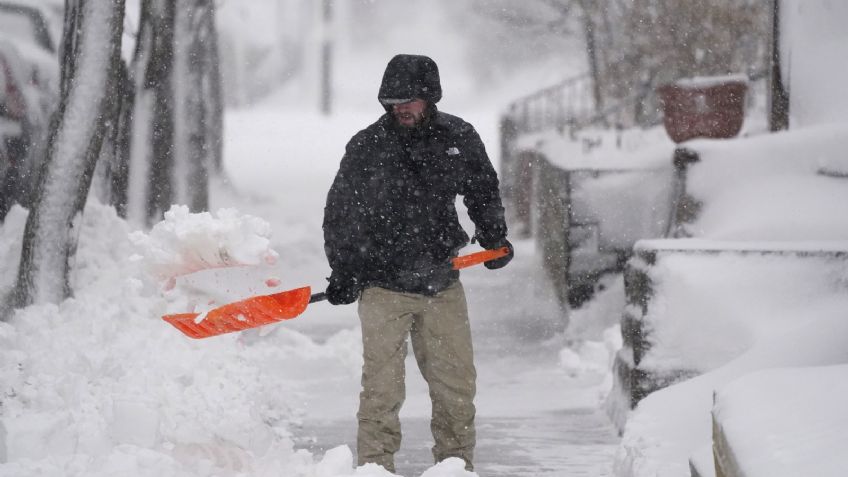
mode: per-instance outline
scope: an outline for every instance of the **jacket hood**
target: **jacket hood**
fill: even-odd
[[[406,102],[416,99],[422,99],[434,104],[441,99],[442,93],[438,68],[435,62],[428,56],[400,54],[392,58],[389,62],[384,73],[378,96],[380,102],[388,111],[393,104]]]

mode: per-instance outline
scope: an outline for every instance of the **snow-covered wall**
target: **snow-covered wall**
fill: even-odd
[[[845,93],[845,84],[848,79],[848,64],[845,60],[845,48],[848,43],[848,3],[843,0],[781,0],[781,48],[784,79],[788,79],[790,98],[790,128],[808,125],[848,120],[848,97]]]

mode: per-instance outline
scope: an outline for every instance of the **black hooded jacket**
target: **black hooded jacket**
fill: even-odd
[[[440,112],[430,102],[428,119],[416,128],[405,128],[388,112],[349,141],[337,175],[328,195],[323,224],[326,254],[335,275],[355,279],[361,287],[378,286],[402,292],[435,294],[457,280],[458,272],[452,270],[449,261],[470,240],[459,222],[455,203],[457,195],[462,195],[470,217],[476,226],[475,233],[481,245],[491,247],[506,236],[507,230],[498,189],[498,179],[479,136],[472,126],[458,117]],[[382,94],[394,87],[406,94],[411,90],[403,84],[386,85],[393,78],[405,78],[419,87],[427,82],[408,73],[408,65],[401,62],[402,74],[394,75],[392,69],[397,63],[394,59],[389,64],[380,92],[381,101],[387,97]],[[408,62],[420,67],[420,58],[403,55]],[[432,73],[429,80],[428,92],[433,93]],[[420,98],[421,92],[412,92]],[[438,87],[438,71],[435,76]]]

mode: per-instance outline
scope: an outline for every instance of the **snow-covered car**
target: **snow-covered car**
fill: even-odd
[[[15,202],[27,203],[28,194],[35,182],[39,163],[44,147],[49,117],[58,102],[58,90],[59,70],[56,48],[58,37],[57,12],[55,2],[29,2],[25,4],[0,0],[0,185],[0,217],[4,216],[9,207]]]

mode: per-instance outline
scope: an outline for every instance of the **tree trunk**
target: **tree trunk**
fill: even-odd
[[[121,59],[117,78],[113,84],[113,88],[110,94],[112,106],[109,116],[100,155],[95,170],[92,188],[100,202],[112,205],[121,217],[126,217],[126,192],[128,143],[127,126],[127,104],[132,102],[131,86],[129,82],[126,64]]]
[[[592,80],[592,88],[595,113],[600,113],[603,108],[603,102],[601,90],[601,80],[600,76],[595,23],[590,5],[589,7],[584,0],[580,2],[583,13],[584,30],[587,53],[587,58]]]
[[[174,112],[173,108],[175,98],[173,80],[175,0],[163,0],[159,1],[145,1],[142,8],[148,7],[148,19],[152,25],[151,52],[144,76],[144,88],[152,93],[152,109],[150,129],[152,149],[148,179],[149,189],[146,202],[146,218],[148,224],[157,221],[174,201],[174,185],[172,180],[174,168]]]
[[[218,34],[215,24],[215,4],[212,0],[208,2],[209,16],[208,33],[205,42],[200,43],[207,49],[204,54],[207,61],[207,67],[204,84],[207,91],[206,99],[204,103],[206,123],[205,133],[207,137],[205,142],[214,173],[219,174],[223,172],[223,123],[224,103],[220,62]]]
[[[208,194],[209,172],[216,162],[220,163],[221,135],[221,90],[217,67],[218,60],[213,0],[180,0],[176,9],[174,62],[175,114],[175,165],[173,181],[175,186],[177,202],[188,205],[193,212],[208,210]]]
[[[63,38],[61,93],[59,106],[51,122],[47,154],[25,231],[22,255],[12,306],[20,307],[35,303],[57,303],[70,295],[68,276],[70,258],[76,250],[78,231],[75,226],[84,207],[112,106],[112,93],[119,69],[120,47],[125,1],[67,0]]]
[[[209,198],[208,183],[210,170],[221,170],[223,105],[220,73],[218,67],[217,32],[215,28],[214,0],[143,0],[138,39],[130,73],[136,89],[132,118],[132,143],[129,165],[127,217],[133,222],[148,225],[161,219],[162,214],[174,203],[187,204],[192,211],[208,210]]]
[[[114,206],[119,216],[125,219],[128,217],[130,148],[132,125],[132,114],[135,96],[132,79],[130,77],[127,65],[122,60],[118,94],[120,105],[118,112],[117,127],[114,133],[114,153],[108,175],[110,196],[110,204]]]

